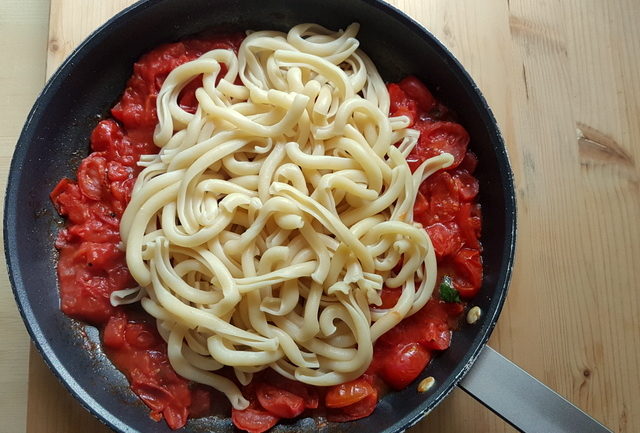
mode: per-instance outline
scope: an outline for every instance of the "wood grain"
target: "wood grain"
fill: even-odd
[[[23,123],[31,106],[44,82],[45,59],[43,55],[47,38],[48,4],[38,0],[5,0],[0,3],[0,50],[3,59],[0,71],[0,156],[0,190],[4,191],[6,187],[6,179],[14,146]],[[2,424],[0,431],[13,432],[21,432],[25,430],[27,407],[27,363],[29,339],[16,307],[3,260],[0,267],[0,358],[0,417]]]
[[[640,3],[635,0],[604,1],[600,0],[458,0],[399,0],[391,2],[425,25],[448,46],[474,77],[493,109],[506,140],[516,176],[519,217],[519,233],[515,271],[507,303],[491,341],[492,346],[614,430],[623,433],[640,431],[640,377],[637,372],[640,356],[640,279],[635,267],[640,258],[640,142],[640,25]],[[28,433],[107,431],[66,394],[36,356],[31,356],[28,419]],[[47,71],[51,72],[88,32],[126,5],[129,1],[91,2],[80,0],[52,0]],[[426,419],[411,432],[509,432],[514,430],[458,389]]]

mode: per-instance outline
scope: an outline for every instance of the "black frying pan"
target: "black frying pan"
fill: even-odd
[[[465,325],[454,336],[452,346],[433,360],[421,377],[434,376],[437,384],[426,394],[417,393],[415,386],[385,396],[372,416],[355,422],[326,425],[323,432],[398,432],[412,425],[441,402],[471,367],[483,348],[494,326],[504,301],[513,263],[515,235],[515,205],[513,179],[504,144],[492,113],[473,81],[447,49],[423,28],[401,12],[381,1],[371,0],[242,0],[150,0],[141,2],[119,14],[93,34],[70,56],[50,80],[31,111],[18,142],[12,162],[5,202],[4,236],[6,258],[17,303],[31,337],[48,365],[82,405],[117,432],[171,432],[164,422],[157,423],[148,418],[146,408],[129,389],[125,378],[108,361],[95,344],[88,344],[79,324],[60,313],[55,270],[57,254],[53,246],[55,235],[62,223],[49,200],[49,193],[61,177],[73,177],[80,161],[88,152],[90,131],[120,96],[137,57],[155,46],[209,29],[224,31],[252,29],[287,29],[300,22],[316,22],[331,28],[343,28],[353,21],[361,22],[359,37],[363,48],[373,59],[386,81],[397,81],[410,73],[421,77],[441,100],[456,112],[472,138],[470,146],[479,158],[480,201],[483,209],[484,285],[473,302],[483,310],[482,318],[474,325]],[[234,431],[229,418],[210,418],[191,421],[182,431]],[[309,432],[318,429],[313,418],[274,427],[273,432]],[[476,382],[464,382],[471,393],[488,388],[476,381],[491,375],[475,374]],[[90,342],[98,342],[97,330],[85,327]],[[484,349],[483,364],[492,364],[493,354]],[[509,421],[523,428],[513,417],[506,415]]]

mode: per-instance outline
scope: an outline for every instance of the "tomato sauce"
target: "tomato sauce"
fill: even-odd
[[[57,268],[62,311],[71,317],[84,321],[101,329],[104,350],[113,362],[126,376],[132,389],[151,410],[150,416],[158,421],[164,418],[171,429],[181,428],[191,418],[209,415],[212,409],[212,389],[194,384],[176,374],[169,363],[166,344],[157,332],[154,320],[139,307],[129,306],[113,307],[109,301],[112,292],[137,285],[126,268],[119,232],[120,219],[130,199],[133,185],[140,169],[136,164],[142,154],[157,153],[152,137],[157,120],[156,97],[165,78],[174,68],[215,48],[238,50],[243,34],[227,34],[163,45],[144,55],[134,66],[134,72],[121,99],[111,110],[112,118],[101,120],[90,135],[91,153],[80,163],[76,180],[62,179],[50,195],[59,213],[67,219],[67,225],[58,234],[55,245],[60,254]],[[365,417],[372,413],[384,388],[402,389],[416,379],[437,352],[449,347],[453,330],[465,307],[463,302],[444,302],[436,291],[424,308],[379,338],[375,345],[373,362],[362,377],[338,386],[317,388],[286,379],[271,371],[258,373],[250,385],[243,387],[243,394],[250,402],[249,409],[231,411],[235,427],[254,433],[266,431],[283,418],[294,418],[310,411],[323,415],[330,421],[344,422]],[[413,171],[426,159],[446,151],[455,157],[452,166],[433,175],[421,185],[414,209],[414,220],[422,224],[430,235],[438,259],[439,277],[448,274],[462,299],[469,299],[477,293],[482,283],[481,245],[479,239],[481,226],[480,207],[477,202],[478,182],[473,175],[478,160],[467,148],[469,136],[450,111],[433,96],[424,84],[414,77],[407,77],[399,83],[388,85],[391,101],[390,116],[407,115],[413,127],[421,132],[418,144],[406,159]],[[178,102],[187,111],[194,112],[196,103],[194,92],[200,83],[195,80],[182,91]],[[400,290],[384,288],[381,308],[392,306],[400,295]]]
[[[243,34],[233,34],[163,45],[144,55],[134,66],[134,72],[121,99],[111,110],[112,118],[101,120],[90,135],[91,154],[82,161],[77,172],[77,181],[62,179],[51,193],[51,198],[59,213],[67,218],[67,225],[57,234],[56,247],[60,253],[57,267],[62,311],[69,316],[96,326],[102,330],[103,346],[112,361],[126,376],[133,390],[151,410],[151,418],[158,420],[163,418],[173,430],[184,426],[189,416],[195,417],[207,415],[210,410],[210,392],[202,386],[194,386],[174,372],[168,360],[166,344],[159,335],[152,319],[139,309],[128,307],[112,307],[109,295],[114,291],[137,286],[126,267],[119,231],[120,219],[130,199],[133,185],[140,169],[137,165],[140,155],[157,153],[159,149],[153,143],[153,132],[157,122],[156,99],[160,87],[171,70],[216,48],[237,50],[243,38]],[[195,86],[191,86],[180,95],[179,103],[187,110],[195,110]]]

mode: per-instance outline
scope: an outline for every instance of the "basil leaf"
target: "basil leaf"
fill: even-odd
[[[452,278],[445,274],[439,288],[440,293],[440,297],[443,301],[451,303],[457,302],[456,303],[462,302],[458,292],[454,287],[451,279]]]

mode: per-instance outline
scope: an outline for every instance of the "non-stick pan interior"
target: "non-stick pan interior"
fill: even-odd
[[[209,0],[159,0],[140,3],[113,19],[86,41],[52,78],[32,110],[19,141],[12,164],[5,206],[5,249],[17,301],[31,335],[48,364],[82,404],[113,428],[120,431],[171,432],[164,422],[157,423],[148,418],[147,410],[129,390],[125,378],[106,359],[97,345],[97,331],[69,319],[60,312],[55,272],[56,254],[53,243],[61,222],[49,200],[49,193],[61,177],[73,177],[78,164],[88,152],[88,138],[92,129],[119,97],[136,59],[152,47],[209,29],[224,31],[252,29],[285,29],[302,22],[316,22],[330,28],[343,28],[354,20],[361,24],[360,39],[362,48],[371,56],[386,81],[394,81],[412,73],[422,78],[449,107],[456,111],[472,137],[471,148],[479,157],[478,177],[481,185],[485,279],[481,292],[473,302],[486,313],[475,326],[465,325],[454,337],[452,346],[432,362],[422,376],[434,376],[437,385],[427,394],[419,394],[413,384],[403,391],[387,395],[371,417],[356,422],[325,425],[321,431],[332,432],[397,431],[413,422],[443,399],[462,376],[488,337],[503,302],[512,263],[515,222],[515,210],[512,181],[504,146],[491,113],[476,87],[455,59],[434,38],[404,15],[382,2],[359,0],[290,1],[280,0],[213,1]],[[190,422],[183,431],[233,431],[230,419],[214,417]],[[318,429],[315,419],[277,426],[274,431],[303,432]]]

